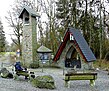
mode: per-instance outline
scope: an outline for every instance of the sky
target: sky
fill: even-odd
[[[13,34],[13,31],[11,27],[9,27],[9,23],[8,25],[6,18],[4,17],[8,15],[7,11],[8,12],[11,8],[11,5],[13,5],[15,1],[16,0],[0,0],[0,18],[3,24],[4,29],[6,38],[6,42],[7,40],[10,45],[12,42],[10,34]],[[45,19],[43,15],[42,17]]]
[[[7,12],[11,7],[11,6],[14,2],[14,0],[0,0],[0,18],[3,24],[4,30],[6,34],[5,37],[6,35],[6,40],[10,43],[12,43],[11,38],[11,36],[7,34],[11,34],[12,32],[12,31],[9,26],[6,19],[5,20],[5,16],[9,15],[7,13]]]

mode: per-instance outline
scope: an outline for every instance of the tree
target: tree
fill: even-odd
[[[58,45],[58,40],[59,40],[57,36],[57,22],[55,13],[55,9],[56,5],[55,7],[55,1],[53,0],[48,1],[50,0],[38,0],[38,9],[37,9],[40,13],[40,15],[45,14],[46,15],[48,20],[47,21],[43,21],[39,20],[41,22],[38,22],[39,29],[41,38],[40,37],[41,43],[42,44],[51,49],[53,52],[54,54],[56,52]]]
[[[5,38],[6,40],[5,35],[5,31],[4,33],[3,26],[1,20],[0,21],[0,52],[4,52],[5,50],[5,41],[6,43]]]
[[[63,33],[64,33],[63,29],[65,30],[64,28],[68,27],[70,24],[70,27],[72,27],[76,28],[81,29],[82,33],[83,31],[83,35],[91,48],[96,55],[96,56],[101,58],[100,56],[102,53],[102,58],[104,57],[105,49],[104,51],[105,46],[108,46],[104,43],[104,39],[106,39],[106,35],[105,28],[106,26],[109,27],[108,23],[106,23],[107,19],[106,21],[106,14],[109,14],[107,10],[106,12],[106,6],[104,4],[105,1],[101,1],[103,2],[100,4],[100,0],[66,0],[68,1],[64,0],[58,0],[57,3],[57,15],[56,15],[58,20],[62,23],[62,25],[59,30],[62,29]],[[100,33],[101,35],[103,37],[100,37]],[[101,14],[99,13],[100,11],[101,13]],[[102,26],[102,31],[101,29]],[[100,22],[101,20],[101,24]],[[60,36],[62,36],[61,34]],[[102,48],[102,52],[101,50]],[[103,45],[104,44],[106,45]]]
[[[98,57],[99,58],[102,52],[102,59],[105,55],[106,52],[107,54],[107,50],[104,48],[108,46],[107,41],[106,34],[107,34],[105,30],[107,26],[107,32],[109,28],[109,25],[107,21],[109,20],[109,19],[105,16],[109,14],[107,10],[106,12],[106,7],[104,4],[104,0],[102,2],[100,7],[100,0],[56,0],[58,1],[52,0],[37,0],[37,4],[36,8],[33,2],[29,0],[16,0],[18,1],[13,9],[13,11],[10,11],[9,15],[10,16],[6,19],[11,22],[9,24],[12,26],[10,27],[14,27],[14,30],[18,40],[19,40],[18,34],[20,36],[21,36],[22,24],[23,23],[18,20],[15,19],[17,17],[21,7],[24,5],[30,6],[30,7],[35,9],[37,13],[38,11],[42,16],[44,13],[48,20],[43,22],[40,17],[38,24],[40,35],[39,43],[43,44],[44,45],[53,50],[54,54],[56,52],[59,45],[64,35],[65,31],[69,26],[72,27],[79,29],[83,32],[83,35],[88,43],[90,47],[96,55],[96,57]],[[102,20],[101,24],[100,25],[100,20]],[[101,39],[100,35],[101,33],[102,37]],[[101,48],[103,50],[100,52]],[[101,30],[101,26],[102,28],[102,33]],[[16,11],[18,12],[16,15]],[[18,21],[16,23],[15,20]],[[21,43],[19,42],[17,41],[17,43]],[[100,47],[101,45],[102,43],[102,47]],[[101,19],[100,16],[100,14],[101,15]],[[101,14],[100,13],[101,10]],[[106,39],[106,43],[105,41]]]
[[[17,11],[14,11],[14,7],[13,9],[8,11],[8,16],[6,16],[6,18],[8,22],[9,26],[13,29],[14,36],[17,38],[12,38],[11,36],[11,38],[14,44],[15,43],[17,47],[17,48],[21,50],[21,43],[22,29],[22,23],[18,18],[17,12],[18,13]],[[16,39],[17,39],[17,40],[16,41]]]
[[[20,13],[21,9],[23,6],[24,5],[25,5],[29,6],[33,8],[33,6],[32,2],[29,1],[31,0],[25,0],[27,1],[23,0],[17,0],[14,5],[13,5],[11,10],[8,11],[8,16],[6,16],[6,18],[10,27],[13,29],[14,34],[16,38],[12,38],[11,36],[11,38],[13,42],[13,44],[14,42],[17,47],[17,49],[20,49],[21,51],[21,45],[22,31],[23,33],[22,28],[22,22],[18,17]]]

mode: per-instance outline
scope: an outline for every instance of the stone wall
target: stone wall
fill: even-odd
[[[31,57],[33,57],[33,61],[36,61],[37,55],[37,51],[36,53],[37,47],[37,28],[36,30],[37,26],[36,18],[32,17],[31,19],[32,23],[31,21],[32,27],[32,52],[33,56]]]
[[[22,58],[25,65],[28,66],[34,61],[36,60],[36,18],[35,17],[31,17],[30,15],[30,23],[28,24],[24,24],[23,29],[23,40],[22,44],[23,42],[22,47]]]
[[[64,49],[61,55],[59,60],[58,61],[59,68],[60,67],[62,68],[65,67],[65,60],[66,54],[68,50],[72,45],[73,44],[69,42],[71,41],[67,41],[66,47]]]

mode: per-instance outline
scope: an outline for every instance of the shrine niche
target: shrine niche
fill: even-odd
[[[38,57],[39,55],[39,60],[42,60],[44,62],[49,61],[51,56],[52,50],[51,50],[48,48],[42,45],[37,49]]]

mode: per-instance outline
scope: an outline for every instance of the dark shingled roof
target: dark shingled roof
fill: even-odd
[[[33,9],[28,7],[29,6],[24,6],[19,15],[19,18],[23,18],[23,14],[25,10],[32,16],[37,17],[35,16],[40,17],[38,13]]]
[[[79,30],[72,28],[69,29],[69,30],[73,35],[80,49],[85,57],[87,61],[92,61],[97,59],[95,57],[88,45],[86,41]]]
[[[62,53],[65,47],[68,40],[70,40],[70,34],[72,34],[74,38],[74,40],[70,42],[73,42],[72,46],[74,43],[75,48],[83,59],[84,60],[87,62],[91,62],[96,60],[96,58],[92,52],[86,41],[79,30],[72,28],[68,28],[63,39],[63,41],[60,45],[58,50],[55,56],[54,57],[53,61],[57,61]]]

